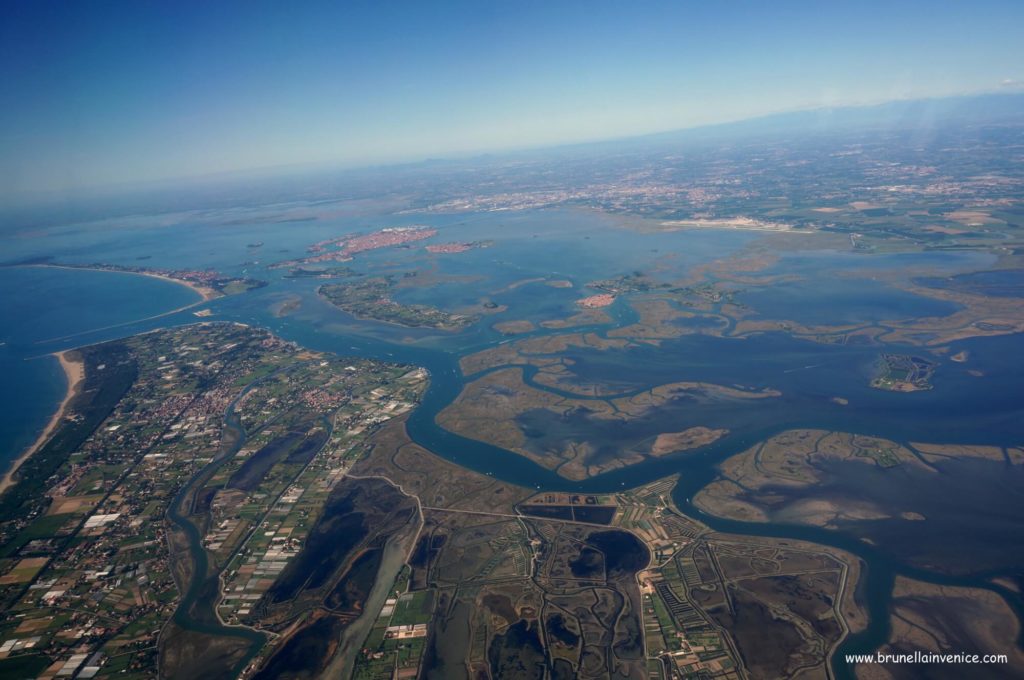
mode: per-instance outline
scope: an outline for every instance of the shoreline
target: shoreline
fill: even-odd
[[[221,297],[221,293],[209,287],[185,280],[153,272],[125,270],[97,267],[40,263],[16,265],[12,266],[51,268],[71,270],[79,270],[103,272],[138,275],[145,276],[177,284],[185,287],[200,295],[202,303]],[[200,303],[198,302],[187,306],[192,306]]]
[[[66,414],[71,401],[78,393],[85,376],[84,361],[76,361],[69,358],[69,353],[76,350],[66,350],[53,354],[58,360],[64,372],[67,384],[65,394],[60,404],[36,440],[15,459],[0,481],[0,495],[15,484],[15,475],[24,462],[49,441]]]
[[[127,271],[118,273],[136,274],[158,279],[182,285],[199,294],[202,298],[201,302],[207,302],[222,296],[220,293],[211,288],[185,280],[151,272],[136,272]],[[118,271],[116,270],[110,270],[96,269],[93,271]]]
[[[99,267],[38,263],[8,265],[12,267],[30,267],[103,272],[119,274],[146,276],[183,286],[199,295],[200,299],[173,309],[150,316],[74,333],[38,341],[36,344],[64,341],[82,335],[138,323],[164,317],[191,309],[223,296],[219,291],[188,281],[152,272],[111,269]],[[4,488],[0,482],[0,494]]]

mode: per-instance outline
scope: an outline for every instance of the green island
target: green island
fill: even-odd
[[[910,392],[932,389],[930,380],[937,366],[936,362],[921,357],[886,353],[880,357],[880,375],[871,381],[871,386],[877,389],[899,392]]]
[[[312,278],[317,279],[348,278],[362,275],[360,273],[346,266],[326,266],[305,265],[293,267],[284,275],[284,278],[293,279],[301,279]]]
[[[616,295],[639,292],[645,292],[657,289],[670,287],[669,284],[656,282],[640,271],[635,271],[628,274],[610,279],[600,280],[587,283],[588,287]]]
[[[395,276],[385,276],[364,278],[356,281],[323,285],[318,288],[318,294],[326,300],[343,311],[361,319],[370,319],[410,327],[425,327],[448,331],[459,330],[473,324],[477,319],[473,315],[453,314],[428,305],[406,304],[395,301],[392,297],[396,285]]]

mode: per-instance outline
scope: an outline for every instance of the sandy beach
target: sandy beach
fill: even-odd
[[[222,296],[221,293],[212,288],[185,280],[151,272],[122,272],[125,273],[132,273],[159,279],[185,286],[202,296],[202,301],[205,302]],[[97,270],[101,272],[107,270]]]
[[[84,362],[74,360],[68,356],[74,349],[53,354],[59,361],[66,377],[67,386],[64,398],[46,426],[35,441],[16,459],[0,481],[0,494],[14,484],[14,475],[24,462],[50,439],[65,415],[71,400],[79,391],[81,384],[85,377]]]

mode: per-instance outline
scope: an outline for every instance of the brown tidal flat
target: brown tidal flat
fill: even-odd
[[[728,434],[728,429],[714,429],[698,426],[680,432],[659,434],[655,440],[650,452],[652,456],[661,456],[674,452],[696,448],[710,444]]]
[[[695,506],[710,514],[724,518],[757,522],[781,521],[836,529],[840,523],[898,518],[910,521],[925,521],[932,512],[942,512],[941,506],[930,506],[919,497],[916,502],[880,495],[867,488],[861,492],[846,492],[842,486],[843,470],[835,465],[871,465],[886,474],[918,475],[918,483],[925,484],[939,471],[936,466],[945,462],[975,460],[979,464],[1024,464],[1024,450],[991,446],[950,445],[913,442],[905,446],[881,438],[849,433],[814,430],[790,430],[775,436],[725,460],[720,464],[718,477],[698,492],[693,500]],[[851,474],[858,473],[856,468],[848,468]]]
[[[722,329],[728,325],[728,318],[722,314],[711,312],[712,304],[699,300],[691,301],[689,306],[707,312],[702,313],[681,309],[674,304],[675,300],[663,297],[651,296],[632,300],[630,304],[639,316],[639,322],[613,330],[608,333],[609,337],[626,339],[656,345],[663,340],[672,339],[699,332],[710,335],[722,335]],[[699,329],[685,325],[689,320],[714,319],[720,321],[719,328],[707,328]]]
[[[612,318],[601,307],[604,305],[592,306],[583,305],[583,309],[579,312],[563,319],[553,319],[541,321],[539,325],[545,328],[560,329],[586,325],[609,324],[612,322]]]
[[[870,501],[849,499],[838,501],[822,498],[789,497],[785,489],[799,490],[813,487],[825,480],[819,465],[827,460],[876,465],[883,468],[904,465],[931,470],[910,451],[896,443],[884,439],[846,433],[815,430],[791,430],[775,436],[725,460],[719,467],[720,475],[694,497],[694,505],[711,514],[731,519],[766,522],[770,515],[784,514],[789,521],[818,526],[829,526],[838,520],[881,519],[890,516]]]
[[[882,322],[887,332],[879,337],[880,341],[894,343],[906,343],[932,347],[943,345],[967,338],[1005,335],[1024,331],[1024,305],[1020,299],[1008,297],[994,297],[947,289],[931,288],[901,281],[894,281],[893,285],[913,294],[963,305],[962,309],[944,317],[929,317]]]
[[[536,328],[533,323],[527,320],[520,320],[516,321],[507,321],[494,324],[493,328],[504,335],[517,335],[532,332]]]
[[[872,680],[928,677],[957,679],[969,677],[1002,678],[1018,677],[1024,665],[1024,653],[1016,643],[1021,625],[1012,609],[998,594],[984,589],[936,585],[899,576],[895,580],[890,622],[892,627],[889,640],[878,652],[886,654],[912,654],[916,651],[941,654],[959,653],[1007,654],[1008,664],[873,664],[856,666],[856,676],[862,680]]]
[[[620,423],[627,427],[632,420],[647,417],[681,396],[701,400],[739,400],[773,398],[780,393],[772,391],[750,391],[706,383],[683,382],[666,384],[630,396],[600,399],[574,399],[524,384],[521,369],[511,367],[490,373],[468,384],[458,398],[437,416],[438,424],[455,433],[511,450],[569,479],[581,479],[638,463],[651,456],[661,456],[705,446],[728,434],[726,430],[694,427],[678,432],[637,432],[634,439],[627,435],[617,446],[614,455],[607,455],[608,444],[591,431],[567,433],[564,439],[539,440],[528,435],[520,419],[528,416],[545,417],[545,412],[568,423],[576,419],[586,419],[598,424]]]
[[[460,359],[460,369],[464,375],[471,375],[484,370],[505,365],[534,365],[554,362],[558,360],[551,356],[572,347],[579,347],[599,350],[612,348],[621,349],[629,346],[629,341],[603,338],[595,333],[568,333],[563,335],[547,336],[522,339],[465,356]]]
[[[949,444],[934,444],[915,442],[911,442],[910,446],[930,462],[951,458],[976,458],[999,462],[1007,460],[1002,447],[992,446],[963,445]],[[1022,460],[1017,460],[1017,464],[1024,463]]]

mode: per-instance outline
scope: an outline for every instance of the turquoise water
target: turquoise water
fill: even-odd
[[[501,320],[562,318],[573,313],[588,281],[641,270],[662,281],[679,280],[695,265],[738,251],[758,238],[748,233],[711,231],[645,235],[613,227],[606,218],[571,211],[508,214],[337,218],[323,222],[213,225],[198,222],[133,230],[117,226],[57,230],[32,241],[20,240],[4,251],[13,257],[54,256],[60,261],[109,262],[160,267],[215,267],[228,274],[244,273],[271,281],[267,288],[201,305],[215,312],[211,318],[260,325],[312,349],[413,363],[431,370],[431,388],[407,424],[411,436],[423,446],[470,468],[530,487],[595,491],[627,488],[677,472],[683,475],[675,497],[682,510],[696,514],[688,499],[714,476],[715,463],[782,429],[808,427],[862,432],[896,439],[1010,445],[1024,443],[1024,367],[1006,358],[1024,356],[1024,336],[1011,336],[954,343],[953,350],[969,349],[968,365],[940,359],[932,391],[897,395],[868,388],[879,347],[822,345],[771,333],[735,340],[696,335],[627,351],[569,351],[580,380],[605,380],[635,391],[671,381],[702,381],[779,389],[783,397],[748,403],[683,404],[665,410],[644,426],[673,432],[694,424],[728,428],[730,435],[695,454],[657,459],[575,484],[518,455],[446,432],[433,418],[458,395],[464,383],[458,368],[459,357],[508,340],[489,327]],[[184,287],[140,276],[38,268],[0,269],[0,367],[7,378],[0,389],[0,443],[5,461],[15,457],[45,424],[63,394],[63,377],[50,352],[194,320],[193,309],[152,318],[196,301]],[[284,270],[265,270],[267,262],[302,256],[308,243],[341,234],[389,225],[427,223],[442,230],[436,241],[494,239],[495,246],[455,255],[431,255],[419,249],[393,249],[364,254],[348,265],[366,273],[419,271],[440,285],[400,289],[397,298],[454,310],[486,298],[509,308],[456,335],[355,320],[317,298],[317,280],[283,280]],[[941,506],[910,552],[904,545],[912,523],[896,523],[876,529],[851,524],[838,533],[780,524],[752,525],[701,517],[716,529],[761,535],[790,536],[842,547],[864,557],[870,565],[865,590],[875,619],[870,631],[849,641],[847,648],[869,648],[883,639],[889,586],[896,572],[948,582],[982,584],[989,573],[1018,573],[1018,564],[952,560],[950,554],[964,554],[970,516],[984,522],[985,513],[999,512],[1008,531],[1024,522],[1009,506],[986,503],[983,489],[1000,475],[990,467],[966,465],[947,472],[977,499],[959,516]],[[946,253],[908,256],[874,256],[803,252],[786,257],[773,270],[799,274],[801,281],[743,293],[743,301],[761,315],[810,322],[868,323],[881,318],[949,313],[956,307],[848,276],[864,269],[930,268],[940,278],[987,265],[987,256]],[[581,329],[600,333],[635,321],[635,313],[621,301],[609,309],[615,323]],[[300,299],[298,311],[278,319],[271,309],[284,298]],[[574,288],[554,288],[528,280],[541,277],[570,280]],[[560,436],[587,437],[587,424],[569,423]],[[874,479],[852,479],[835,493],[852,493]],[[927,573],[920,566],[919,554],[932,555]],[[883,501],[900,492],[880,486]],[[930,550],[941,539],[952,551]],[[832,402],[834,395],[850,400],[848,407]],[[917,348],[891,347],[891,351],[917,353]],[[935,487],[948,497],[949,485]]]

